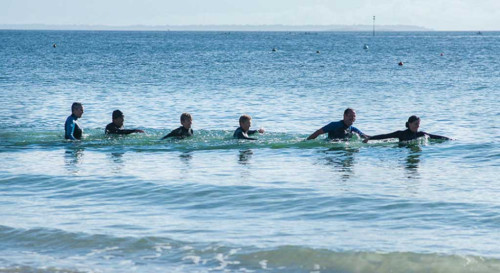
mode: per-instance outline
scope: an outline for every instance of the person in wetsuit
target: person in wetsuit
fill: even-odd
[[[401,141],[407,141],[416,139],[420,137],[426,136],[432,139],[436,139],[451,140],[450,138],[442,136],[427,133],[422,131],[418,131],[420,123],[420,117],[413,115],[409,117],[409,118],[405,125],[407,129],[403,131],[396,131],[391,133],[372,136],[364,140],[365,144],[370,140],[377,140],[393,138],[397,138]]]
[[[233,138],[242,139],[252,140],[256,140],[256,138],[252,138],[248,135],[252,135],[258,132],[260,133],[264,133],[265,131],[264,129],[254,130],[249,130],[251,126],[251,120],[252,118],[248,115],[241,115],[239,119],[239,123],[240,127],[238,127],[235,131],[233,135]]]
[[[315,139],[322,134],[328,133],[328,139],[346,139],[352,137],[353,133],[355,133],[362,137],[366,139],[368,136],[358,129],[352,125],[356,119],[356,114],[355,110],[351,108],[348,108],[344,110],[343,120],[332,122],[319,129],[309,136],[307,140]]]
[[[124,118],[124,114],[119,110],[114,110],[112,114],[112,122],[107,125],[105,129],[105,134],[119,134],[121,135],[135,133],[144,133],[144,131],[143,130],[135,129],[121,129],[123,128]]]
[[[72,113],[66,120],[65,123],[65,139],[74,140],[79,140],[82,138],[83,132],[82,128],[78,124],[77,120],[83,116],[84,110],[82,103],[78,102],[74,102],[71,107]]]
[[[167,138],[174,137],[182,139],[183,138],[190,137],[193,135],[193,131],[191,127],[192,123],[192,116],[188,113],[182,113],[180,117],[181,126],[178,128],[173,130],[168,134],[162,138],[162,140]]]

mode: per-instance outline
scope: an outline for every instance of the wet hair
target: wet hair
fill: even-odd
[[[239,121],[240,124],[250,120],[252,119],[251,116],[245,114],[245,115],[240,116]]]
[[[115,110],[114,112],[113,110],[112,117],[113,119],[122,118],[124,117],[124,114],[119,110]]]
[[[81,109],[83,107],[82,103],[78,102],[74,102],[71,107],[72,112],[78,109]]]
[[[413,115],[409,117],[408,120],[405,125],[407,129],[408,127],[409,129],[409,123],[412,123],[418,120],[420,120],[420,118],[418,116],[414,115]]]
[[[346,110],[345,108],[344,115],[346,115],[350,112],[355,112],[354,109],[350,108],[347,108]]]
[[[180,122],[182,123],[187,120],[192,120],[192,118],[191,114],[187,113],[182,113],[180,117]]]

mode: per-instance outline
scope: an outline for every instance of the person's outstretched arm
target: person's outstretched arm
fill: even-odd
[[[386,134],[382,134],[368,137],[369,138],[365,138],[363,142],[366,143],[370,140],[377,140],[393,138],[399,138],[399,131],[397,131],[395,132]]]
[[[422,133],[427,134],[425,135],[429,136],[429,138],[434,139],[441,139],[446,140],[450,140],[452,139],[444,136],[443,136],[431,134],[424,132]]]
[[[326,133],[322,130],[324,129],[322,128],[320,129],[319,129],[312,134],[306,139],[309,140],[317,138],[320,135]]]
[[[370,136],[365,134],[360,130],[357,128],[353,126],[352,127],[352,131],[356,133],[361,137],[364,139],[369,139],[370,137]]]

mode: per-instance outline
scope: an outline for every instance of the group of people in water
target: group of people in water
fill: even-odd
[[[323,134],[328,134],[328,139],[349,139],[355,134],[363,138],[363,142],[366,143],[370,140],[380,140],[384,139],[397,138],[401,141],[407,141],[416,139],[425,136],[432,139],[436,139],[451,140],[447,137],[428,133],[422,131],[418,131],[420,124],[420,118],[414,115],[410,116],[405,125],[407,129],[386,134],[382,134],[371,136],[367,135],[353,125],[356,119],[356,114],[355,110],[351,108],[347,108],[344,112],[343,119],[339,121],[335,121],[328,124],[317,130],[308,137],[307,140],[314,139]],[[84,110],[82,103],[74,102],[71,107],[72,113],[66,120],[65,125],[65,138],[71,140],[80,140],[83,134],[83,130],[76,121],[83,116]],[[122,135],[134,133],[144,133],[144,131],[139,129],[123,129],[124,119],[124,115],[119,109],[112,112],[112,122],[107,125],[105,129],[105,134],[110,135],[115,134]],[[249,136],[258,133],[264,133],[265,129],[254,130],[250,130],[252,118],[248,115],[242,115],[239,119],[239,126],[234,132],[233,137],[239,139],[256,140],[256,138]],[[188,113],[183,113],[180,117],[181,126],[163,137],[162,139],[174,137],[177,138],[184,138],[193,136],[192,123],[192,116]]]

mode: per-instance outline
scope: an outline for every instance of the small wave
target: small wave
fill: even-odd
[[[237,255],[235,258],[241,262],[240,266],[253,269],[262,269],[273,272],[365,272],[441,272],[459,273],[462,272],[500,272],[500,259],[489,259],[477,256],[442,255],[440,254],[425,254],[406,252],[385,253],[371,252],[340,252],[323,249],[313,249],[304,247],[288,246],[284,246],[276,249],[270,250],[252,252],[247,254]]]
[[[257,248],[253,246],[234,246],[215,243],[185,242],[162,237],[119,237],[81,233],[73,233],[60,230],[39,228],[33,229],[17,229],[0,225],[1,247],[0,272],[148,272],[166,271],[171,272],[181,272],[194,271],[198,272],[250,270],[256,272],[403,272],[448,272],[452,273],[469,272],[500,272],[500,259],[470,255],[448,255],[440,253],[430,253],[359,251],[318,249],[302,246],[290,246],[286,245],[267,249]]]

